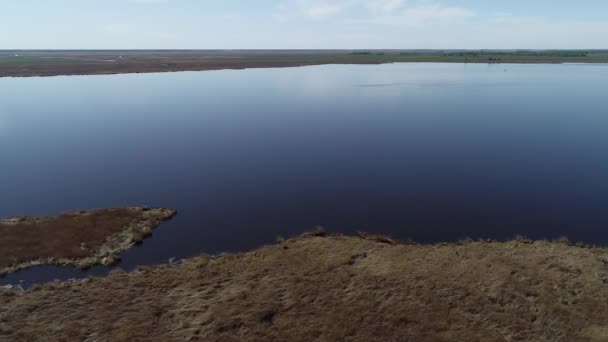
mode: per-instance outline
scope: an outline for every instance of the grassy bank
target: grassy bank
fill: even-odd
[[[424,245],[400,244],[389,239],[376,237],[325,237],[321,233],[306,235],[247,253],[192,258],[174,266],[145,267],[131,274],[116,272],[104,279],[90,279],[77,283],[55,283],[39,286],[25,292],[0,291],[0,339],[15,341],[70,340],[96,341],[101,340],[126,341],[138,340],[179,341],[567,341],[607,341],[608,334],[608,249],[575,247],[565,242],[527,241],[523,239],[505,243],[468,241],[457,244]]]
[[[45,264],[72,265],[80,268],[84,268],[99,264],[111,264],[116,261],[120,253],[148,236],[157,225],[175,215],[175,211],[170,209],[130,207],[68,213],[53,217],[22,217],[0,220],[0,275],[31,266]]]

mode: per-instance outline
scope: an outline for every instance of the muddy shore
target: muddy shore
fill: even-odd
[[[171,218],[176,214],[176,210],[163,208],[128,207],[66,213],[53,217],[18,217],[0,220],[0,276],[21,269],[33,266],[49,264],[60,265],[69,265],[84,269],[96,265],[110,265],[118,261],[119,254],[150,235],[153,229],[162,222]]]
[[[507,242],[464,241],[452,244],[422,245],[403,243],[377,236],[325,236],[321,231],[288,240],[247,253],[196,257],[171,265],[141,268],[131,274],[116,271],[106,278],[93,278],[74,283],[54,283],[37,286],[27,291],[0,290],[0,340],[21,341],[63,340],[164,341],[545,341],[607,341],[608,334],[608,249],[576,247],[564,240],[560,242],[518,240]]]

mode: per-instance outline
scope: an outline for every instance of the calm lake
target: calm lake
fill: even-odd
[[[608,246],[608,65],[480,65],[414,63],[378,65],[338,65],[295,68],[124,75],[0,79],[0,218],[21,215],[51,215],[70,210],[135,205],[172,207],[179,210],[178,217],[164,224],[143,245],[123,253],[120,267],[129,270],[141,264],[152,264],[207,253],[245,251],[273,241],[279,235],[289,238],[319,225],[334,233],[348,233],[360,230],[424,242],[448,241],[466,237],[505,239],[521,234],[534,238],[557,238],[564,235],[573,240]],[[6,276],[0,283],[33,282],[84,276],[72,268],[38,267]],[[109,268],[95,267],[85,274],[104,275]]]

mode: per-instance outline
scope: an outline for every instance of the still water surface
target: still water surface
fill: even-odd
[[[608,245],[608,65],[479,65],[411,63],[368,66],[337,65],[296,68],[127,75],[0,79],[0,218],[21,215],[49,215],[69,210],[130,205],[166,206],[179,209],[178,217],[162,226],[143,245],[124,253],[122,267],[129,270],[140,264],[155,264],[208,252],[244,251],[273,241],[277,235],[291,236],[320,225],[332,232],[370,231],[427,242],[454,240],[465,237],[508,238],[520,233],[534,238],[554,238],[565,235],[574,240]],[[71,268],[39,267],[0,278],[0,283],[34,282],[83,276]],[[109,269],[97,266],[87,274],[104,275]]]

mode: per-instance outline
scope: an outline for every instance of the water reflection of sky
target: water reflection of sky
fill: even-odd
[[[5,116],[2,112],[2,110],[0,110],[0,137],[4,136],[6,133],[7,125],[5,121]]]

